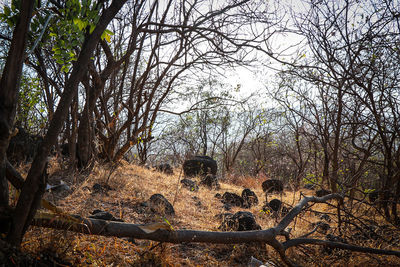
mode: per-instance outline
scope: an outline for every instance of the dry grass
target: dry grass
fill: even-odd
[[[161,217],[138,211],[138,206],[153,194],[159,193],[163,195],[173,204],[176,214],[168,219],[175,229],[191,229],[217,231],[220,223],[215,216],[224,212],[222,202],[213,196],[217,193],[222,194],[227,191],[239,194],[245,188],[251,188],[259,197],[259,204],[249,209],[255,216],[257,223],[264,229],[275,226],[278,219],[271,215],[261,211],[265,197],[261,188],[262,180],[251,177],[243,177],[236,179],[234,183],[222,182],[220,190],[211,190],[201,187],[196,193],[180,187],[180,170],[175,170],[175,175],[168,175],[124,162],[114,172],[110,167],[97,165],[88,177],[78,175],[73,177],[65,174],[58,162],[54,161],[50,170],[50,184],[62,179],[71,186],[71,193],[46,193],[45,197],[54,202],[66,212],[87,217],[95,208],[111,212],[114,216],[130,223],[146,223],[160,221]],[[55,259],[61,259],[75,266],[246,266],[251,255],[263,261],[271,261],[281,266],[279,257],[272,248],[259,245],[234,244],[230,245],[188,244],[165,244],[144,240],[136,240],[136,245],[124,239],[87,235],[44,229],[34,227],[26,234],[23,245],[24,250],[37,255],[53,255]],[[338,252],[328,255],[318,246],[304,246],[288,250],[290,257],[299,263],[308,266],[361,266],[399,265],[400,261],[393,257],[373,256],[358,253]],[[289,226],[293,237],[304,235],[311,230],[310,224],[320,220],[313,212],[305,212],[296,218]],[[287,205],[294,206],[300,199],[300,194],[312,195],[312,191],[306,189],[294,192],[288,191],[281,195],[269,195],[268,199],[278,198]],[[92,193],[92,186],[96,183],[107,183],[113,189],[105,193]],[[312,211],[335,213],[335,209],[324,204],[312,205]],[[378,244],[368,241],[360,241],[361,245],[399,250],[399,247],[384,247],[386,244]],[[324,238],[324,234],[314,233],[313,238]],[[230,212],[235,212],[243,209],[234,207]],[[371,212],[363,208],[359,214]],[[336,225],[333,221],[330,225],[334,229]],[[200,206],[196,205],[198,201],[202,202]],[[333,234],[337,234],[335,230],[330,230]]]

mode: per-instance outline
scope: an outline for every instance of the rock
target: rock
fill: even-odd
[[[258,199],[256,194],[251,190],[247,188],[243,190],[241,195],[244,203],[243,206],[246,208],[250,208],[250,207],[258,204]]]
[[[99,183],[95,183],[92,187],[92,192],[95,193],[106,193],[110,190],[112,190],[112,189],[109,185],[104,183],[100,184]]]
[[[228,204],[233,206],[242,207],[244,203],[244,202],[241,196],[238,195],[234,193],[226,192],[225,192],[222,197],[221,201],[223,202],[221,203]]]
[[[217,162],[213,159],[211,157],[205,156],[196,156],[192,158],[187,160],[183,163],[184,176],[191,177],[199,175],[204,176],[208,174],[216,175],[217,171]]]
[[[158,171],[162,172],[166,174],[171,175],[173,174],[173,169],[170,164],[166,163],[158,165],[154,168]]]
[[[375,203],[375,202],[379,197],[379,190],[373,190],[372,192],[368,193],[368,198],[370,203]]]
[[[329,215],[325,214],[321,215],[319,218],[322,220],[324,220],[328,222],[331,222],[331,219]]]
[[[224,204],[223,207],[224,210],[229,211],[231,210],[231,205],[227,204]]]
[[[318,197],[322,197],[326,195],[331,194],[331,191],[323,189],[318,190],[316,192],[316,196]]]
[[[21,127],[17,127],[15,130],[15,135],[10,139],[8,147],[6,152],[8,160],[14,165],[20,163],[22,163],[33,160],[39,147],[43,141],[43,137],[31,134]]]
[[[190,180],[190,179],[185,178],[180,181],[183,186],[184,187],[193,192],[198,191],[199,188],[195,181]]]
[[[214,197],[218,199],[221,199],[222,197],[220,193],[217,193],[217,195],[216,193]]]
[[[268,204],[271,209],[276,212],[277,212],[281,209],[282,203],[281,201],[277,199],[272,199],[274,200],[271,200]]]
[[[202,204],[199,198],[195,196],[192,197],[192,198],[195,202],[195,206],[199,207],[200,209],[202,206]]]
[[[201,185],[208,187],[210,189],[216,189],[216,190],[220,189],[220,187],[217,176],[215,175],[209,174],[207,175],[201,179],[200,184]]]
[[[268,180],[267,180],[262,183],[262,187],[263,191],[267,193],[278,192],[283,192],[283,185],[282,181],[274,179],[270,179]]]
[[[322,234],[326,234],[329,229],[330,229],[330,225],[322,221],[317,221],[319,222],[313,223],[312,222],[311,227],[314,228],[318,226],[317,231],[317,232]]]
[[[174,209],[170,202],[162,195],[160,194],[155,194],[151,196],[147,203],[151,211],[158,214],[163,215],[175,215]]]
[[[261,228],[256,222],[253,214],[249,212],[245,211],[240,211],[234,214],[234,215],[229,213],[224,215],[220,226],[219,229],[223,231],[241,231],[260,230]]]

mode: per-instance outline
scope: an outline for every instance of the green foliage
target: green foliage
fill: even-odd
[[[20,88],[19,95],[19,103],[17,117],[17,121],[24,123],[25,129],[31,129],[35,128],[37,131],[37,127],[44,128],[46,123],[46,106],[43,100],[43,92],[40,87],[39,78],[35,77],[33,78],[27,75],[22,75]]]
[[[365,189],[364,192],[364,194],[369,194],[374,192],[375,191],[377,190],[375,189]]]
[[[305,184],[322,184],[322,178],[312,173],[307,173],[305,178],[303,178],[304,185]]]
[[[90,33],[94,30],[95,26],[99,19],[100,15],[97,7],[89,1],[84,1],[72,0],[66,2],[65,8],[60,10],[61,15],[52,25],[49,29],[49,35],[51,39],[53,55],[54,58],[58,64],[62,65],[61,71],[65,72],[69,71],[74,61],[76,61],[78,52],[77,48],[82,46],[85,36],[85,34]]]
[[[61,71],[67,73],[70,69],[74,61],[77,60],[79,49],[82,45],[86,34],[92,33],[100,17],[100,6],[95,1],[87,0],[70,0],[65,2],[64,8],[51,7],[48,3],[45,8],[35,8],[34,14],[32,20],[29,34],[31,43],[27,45],[32,47],[35,41],[41,38],[42,45],[46,44],[50,44],[53,53],[53,57],[58,64],[62,65]],[[0,21],[7,23],[9,27],[13,28],[17,21],[20,10],[20,1],[13,0],[10,6],[5,5],[3,9],[0,13]],[[101,36],[102,40],[111,41],[112,32],[106,29]],[[50,26],[47,28],[45,27],[46,21],[51,17]],[[45,34],[41,37],[42,30],[45,30]]]

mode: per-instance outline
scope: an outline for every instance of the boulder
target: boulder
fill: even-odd
[[[21,127],[17,127],[15,135],[10,139],[9,145],[7,149],[7,157],[11,164],[15,164],[30,161],[34,158],[38,148],[43,142],[43,138],[40,136],[33,135],[29,133]]]
[[[313,228],[317,227],[316,231],[319,233],[324,234],[326,234],[329,229],[330,229],[330,225],[322,221],[317,221],[319,222],[313,223],[311,224],[311,228]]]
[[[205,156],[196,156],[192,158],[187,160],[183,163],[183,167],[184,175],[188,177],[193,177],[198,175],[205,176],[208,174],[216,175],[217,171],[217,162],[213,159],[211,157]]]
[[[152,212],[162,215],[175,215],[175,213],[174,209],[172,205],[163,195],[159,194],[155,194],[151,196],[147,203],[149,205],[148,206]]]
[[[170,164],[166,163],[162,164],[160,164],[155,167],[155,168],[157,171],[162,172],[166,174],[171,175],[173,174],[173,169]]]
[[[242,197],[234,193],[226,192],[222,195],[222,200],[221,198],[222,203],[227,204],[234,206],[241,207],[243,206],[244,202]]]
[[[92,187],[92,193],[106,193],[110,190],[112,190],[112,189],[109,185],[104,183],[100,184],[99,183],[95,183]]]
[[[256,194],[251,190],[247,188],[243,190],[241,195],[244,203],[243,206],[246,208],[250,208],[250,207],[258,204],[258,199]]]
[[[257,230],[261,230],[261,228],[256,222],[254,216],[251,212],[244,211],[240,211],[234,214],[228,213],[227,213],[222,216],[222,222],[219,228],[222,231],[244,231]]]
[[[207,174],[206,176],[201,178],[201,180],[199,184],[208,187],[210,189],[214,189],[218,190],[220,187],[217,176],[212,174]]]
[[[375,203],[375,202],[379,197],[379,192],[381,191],[377,190],[373,190],[372,192],[368,193],[368,198],[370,203]]]
[[[263,191],[267,193],[278,192],[283,192],[283,185],[282,181],[275,179],[270,179],[268,180],[267,180],[262,183],[262,187]]]
[[[199,188],[195,181],[190,180],[190,179],[185,178],[180,181],[180,182],[182,185],[184,187],[193,192],[198,191]]]
[[[276,212],[280,211],[281,207],[282,207],[282,203],[281,201],[277,199],[275,199],[271,200],[268,204],[268,205],[272,210]]]

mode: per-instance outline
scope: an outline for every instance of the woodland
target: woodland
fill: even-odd
[[[13,0],[0,2],[0,261],[8,266],[293,266],[391,266],[400,265],[400,21],[400,2],[396,0],[310,0],[288,1],[238,0],[135,0]],[[184,165],[196,156],[215,162],[215,172],[210,168],[189,177]],[[251,228],[229,223],[227,218],[251,216]],[[161,213],[151,208],[154,195],[161,196],[166,207]],[[255,79],[259,88],[248,88]],[[108,218],[96,217],[96,213],[107,214]],[[277,183],[271,191],[267,183]],[[245,193],[253,196],[246,203]]]

